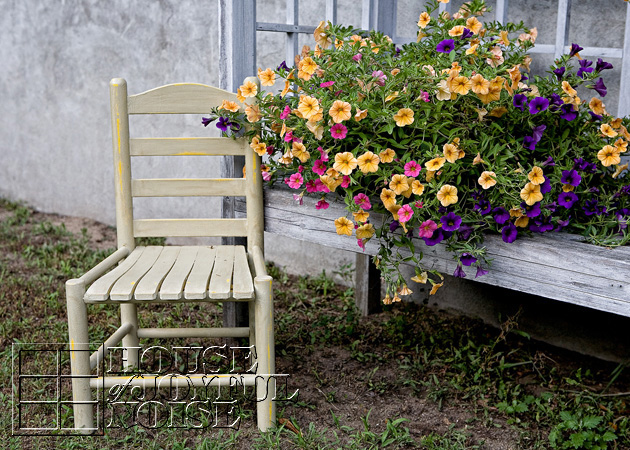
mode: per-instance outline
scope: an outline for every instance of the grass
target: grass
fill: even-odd
[[[11,344],[18,342],[64,342],[67,335],[64,281],[80,275],[112,251],[95,249],[88,230],[73,234],[63,225],[22,205],[0,200],[0,335],[2,339],[0,366],[0,402],[7,406],[0,420],[0,432],[7,448],[67,449],[76,448],[223,449],[260,448],[336,449],[401,448],[456,449],[508,448],[531,449],[630,449],[630,383],[626,364],[613,365],[562,351],[532,341],[518,329],[518,317],[507,318],[499,331],[475,321],[438,314],[421,305],[407,304],[386,307],[385,313],[362,319],[353,304],[353,289],[336,285],[326,273],[311,277],[293,277],[272,264],[268,269],[274,280],[276,311],[276,350],[279,369],[292,375],[300,390],[299,402],[278,404],[279,427],[265,434],[256,431],[253,402],[242,401],[242,427],[237,431],[226,429],[187,430],[134,428],[106,429],[106,437],[35,437],[11,436]],[[221,305],[182,304],[174,307],[154,305],[142,311],[140,320],[146,326],[221,324]],[[96,342],[115,329],[117,310],[103,305],[90,305],[92,340]],[[43,383],[31,385],[32,393],[44,393],[48,387]],[[72,412],[63,408],[61,422],[71,424]],[[33,415],[43,421],[51,415],[42,409]],[[341,276],[352,275],[348,267],[341,269]]]

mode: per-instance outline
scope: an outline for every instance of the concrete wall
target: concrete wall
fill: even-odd
[[[4,62],[0,86],[0,196],[25,202],[42,211],[88,217],[110,224],[114,223],[114,207],[108,83],[112,77],[127,78],[130,93],[137,93],[165,83],[187,81],[218,85],[219,30],[217,1],[167,0],[107,0],[0,0],[0,61]],[[585,46],[622,47],[626,3],[619,0],[586,0],[573,3],[569,40]],[[354,254],[267,236],[267,256],[294,273],[318,273],[325,268],[328,273],[354,261]],[[474,284],[454,280],[440,293],[438,305],[468,312],[490,322],[497,321],[496,300],[507,297],[504,291],[474,288]],[[540,43],[551,44],[555,41],[556,0],[519,0],[510,2],[509,19],[538,27]],[[177,211],[170,199],[138,199],[138,217],[183,216],[210,217],[220,213],[217,199],[189,200]],[[153,158],[133,165],[134,176],[204,176],[218,176],[218,165],[205,159],[185,158],[154,172],[161,158]],[[132,126],[142,126],[146,136],[168,135],[169,130],[182,126],[189,135],[208,136],[216,133],[199,125],[200,117],[183,118],[133,119]],[[275,67],[285,56],[284,35],[258,32],[258,66]],[[397,35],[415,36],[415,24],[423,2],[415,0],[398,0]],[[274,22],[285,20],[285,0],[258,0],[258,21]],[[325,0],[300,1],[300,24],[315,25],[324,17]],[[339,0],[338,22],[360,26],[360,1]],[[609,94],[604,101],[612,113],[617,109],[620,61],[611,60],[616,69],[606,74]],[[551,61],[549,56],[536,55],[533,69],[542,74]],[[300,44],[313,44],[311,36],[300,36]],[[425,302],[427,293],[420,290],[414,299]],[[529,305],[541,305],[528,298]]]

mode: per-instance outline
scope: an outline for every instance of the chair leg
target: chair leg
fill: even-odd
[[[122,343],[123,346],[126,350],[126,355],[127,357],[125,366],[137,369],[139,365],[139,339],[137,334],[138,326],[137,306],[134,304],[123,304],[120,306],[121,320],[121,324],[130,323],[134,328],[123,338]]]
[[[275,349],[272,290],[272,278],[268,276],[255,277],[255,290],[256,294],[255,305],[255,333],[257,360],[257,374],[264,375],[275,375]],[[273,377],[265,378],[257,380],[257,418],[258,428],[262,431],[267,431],[276,421],[275,388],[276,383]]]
[[[71,373],[73,377],[80,376],[85,378],[72,378],[73,405],[75,428],[80,429],[86,429],[86,435],[94,429],[92,395],[88,377],[91,373],[87,313],[86,305],[83,299],[85,291],[85,282],[76,279],[66,281],[66,293],[68,316],[68,327],[70,350]]]

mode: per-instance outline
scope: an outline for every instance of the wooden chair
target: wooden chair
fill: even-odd
[[[226,99],[236,101],[235,94],[201,84],[171,84],[128,97],[126,81],[116,77],[110,84],[115,179],[118,250],[79,278],[67,281],[66,286],[75,426],[87,433],[94,431],[92,389],[115,386],[131,378],[96,377],[90,374],[103,360],[110,348],[119,344],[128,349],[126,362],[129,366],[138,367],[139,338],[203,338],[248,337],[251,345],[257,345],[256,374],[245,374],[244,385],[257,386],[257,427],[266,431],[275,421],[275,405],[272,400],[276,381],[267,375],[275,371],[272,292],[272,279],[266,272],[263,254],[263,205],[260,160],[244,139],[218,138],[129,138],[129,114],[203,114]],[[139,328],[136,308],[144,303],[173,302],[244,301],[249,302],[249,327],[215,328]],[[246,157],[246,177],[237,179],[131,179],[131,156],[242,155]],[[217,196],[242,196],[246,198],[247,214],[246,219],[133,219],[132,198],[148,197]],[[87,303],[107,303],[120,305],[121,325],[95,353],[89,354]],[[247,250],[242,246],[135,246],[135,238],[157,236],[247,236]],[[222,375],[213,380],[211,385],[229,386],[230,375]],[[189,376],[194,386],[204,386],[201,376]],[[132,379],[130,385],[141,385],[156,378]]]

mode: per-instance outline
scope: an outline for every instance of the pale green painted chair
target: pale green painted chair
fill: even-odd
[[[248,337],[251,345],[257,345],[257,372],[244,376],[244,385],[256,386],[258,399],[266,399],[257,403],[257,421],[259,429],[266,430],[275,422],[275,405],[272,399],[275,388],[274,377],[259,377],[275,371],[272,280],[266,273],[263,252],[263,205],[260,160],[244,139],[218,138],[129,138],[129,114],[204,114],[225,99],[236,101],[235,94],[201,84],[171,84],[128,97],[126,81],[117,77],[110,84],[115,183],[118,250],[81,277],[66,282],[69,334],[75,426],[88,433],[95,430],[91,390],[98,387],[106,389],[122,382],[125,378],[75,378],[91,374],[107,353],[107,349],[119,345],[132,349],[138,347],[140,338],[207,338]],[[139,328],[137,310],[142,304],[155,303],[206,302],[211,301],[249,301],[249,326],[229,328]],[[131,157],[156,156],[185,157],[185,155],[244,155],[246,163],[246,178],[230,179],[131,179]],[[134,219],[132,198],[137,197],[179,197],[184,196],[242,196],[246,198],[247,217],[234,219]],[[87,303],[106,303],[120,305],[121,324],[99,351],[89,354]],[[172,236],[247,237],[247,250],[242,246],[135,246],[135,237],[167,237]],[[214,378],[213,385],[229,386],[230,375]],[[138,352],[130,351],[126,363],[138,367]],[[203,386],[204,379],[194,375],[189,378],[195,386]],[[142,385],[148,378],[132,380],[132,384]]]

